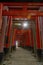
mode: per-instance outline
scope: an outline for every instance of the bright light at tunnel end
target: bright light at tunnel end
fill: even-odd
[[[23,26],[22,24],[23,28],[28,28],[28,22],[23,22]]]

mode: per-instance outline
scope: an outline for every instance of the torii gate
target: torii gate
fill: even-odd
[[[37,42],[37,49],[39,45],[39,48],[41,48],[39,44],[38,46],[38,43],[41,44],[40,41],[40,30],[38,24],[38,16],[43,16],[43,10],[42,12],[37,10],[27,10],[27,8],[38,8],[43,6],[43,3],[15,3],[17,2],[13,3],[14,2],[10,3],[12,2],[8,3],[4,2],[5,3],[0,3],[0,21],[1,25],[0,23],[0,28],[1,30],[2,22],[2,16],[9,16],[10,20],[13,20],[10,18],[25,18],[29,19],[28,15],[29,16],[32,16],[34,19],[34,15],[37,23],[36,26],[36,30],[37,34],[36,32],[37,36],[36,35]],[[8,6],[10,8],[14,6],[14,7],[18,6],[19,8],[19,6],[23,9],[20,11],[21,10],[16,10],[12,9],[14,10],[10,9],[7,11],[8,10],[3,10],[4,5],[5,6]],[[0,46],[1,46],[0,53],[3,53],[4,41],[3,43],[1,39],[0,42],[1,43]],[[3,40],[3,34],[2,32],[1,38],[2,37]],[[12,22],[8,23],[11,24],[11,23]],[[9,29],[11,27],[10,25]],[[3,32],[3,30],[1,31]],[[30,17],[30,19],[31,19],[31,18]],[[5,31],[4,32],[5,34]],[[39,40],[39,41],[38,42],[38,40]]]

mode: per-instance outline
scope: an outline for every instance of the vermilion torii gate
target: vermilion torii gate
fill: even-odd
[[[15,3],[17,2],[13,3],[14,2],[10,3],[12,2],[8,3],[4,2],[5,3],[0,3],[0,26],[1,34],[0,38],[1,36],[0,43],[0,56],[2,59],[4,45],[4,41],[5,31],[5,27],[7,26],[3,27],[2,26],[2,16],[6,16],[10,17],[10,19],[11,21],[12,19],[11,18],[24,18],[31,19],[35,19],[36,21],[36,39],[37,43],[36,44],[37,49],[41,49],[42,45],[41,47],[40,36],[40,30],[38,22],[38,18],[39,16],[43,16],[43,11],[39,11],[40,7],[43,7],[43,3]],[[8,10],[3,8],[7,6],[8,8]],[[9,28],[11,29],[11,25]],[[8,23],[11,24],[11,22]],[[33,9],[33,10],[32,11],[32,9]],[[4,26],[4,25],[3,24],[3,26]],[[3,33],[3,31],[4,31],[4,32]],[[11,32],[11,31],[10,30],[10,32]],[[9,34],[9,36],[10,36],[10,35]]]

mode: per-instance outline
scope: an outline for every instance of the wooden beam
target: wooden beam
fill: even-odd
[[[25,2],[27,3],[19,2],[20,3],[14,2],[6,2],[8,3],[4,2],[3,1],[3,5],[6,6],[13,6],[17,5],[18,6],[23,5],[34,6],[43,6],[43,3],[33,3]]]
[[[19,11],[18,10],[16,11],[17,10],[13,11],[12,10],[10,11],[3,11],[2,14],[4,16],[19,16],[17,15],[24,16],[28,16],[29,15],[36,16],[34,15],[39,16],[43,16],[43,12],[37,11],[33,10],[35,11],[31,10],[29,10],[24,12],[23,10]]]
[[[24,7],[24,6],[8,6],[9,9],[16,9],[14,8],[19,9],[17,8],[21,9],[20,8],[24,9]],[[39,6],[26,6],[25,7],[28,11],[28,9],[36,9],[34,8],[38,9],[41,7]]]

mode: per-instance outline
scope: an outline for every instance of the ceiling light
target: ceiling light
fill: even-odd
[[[28,22],[24,22],[23,24],[23,28],[28,28]]]

